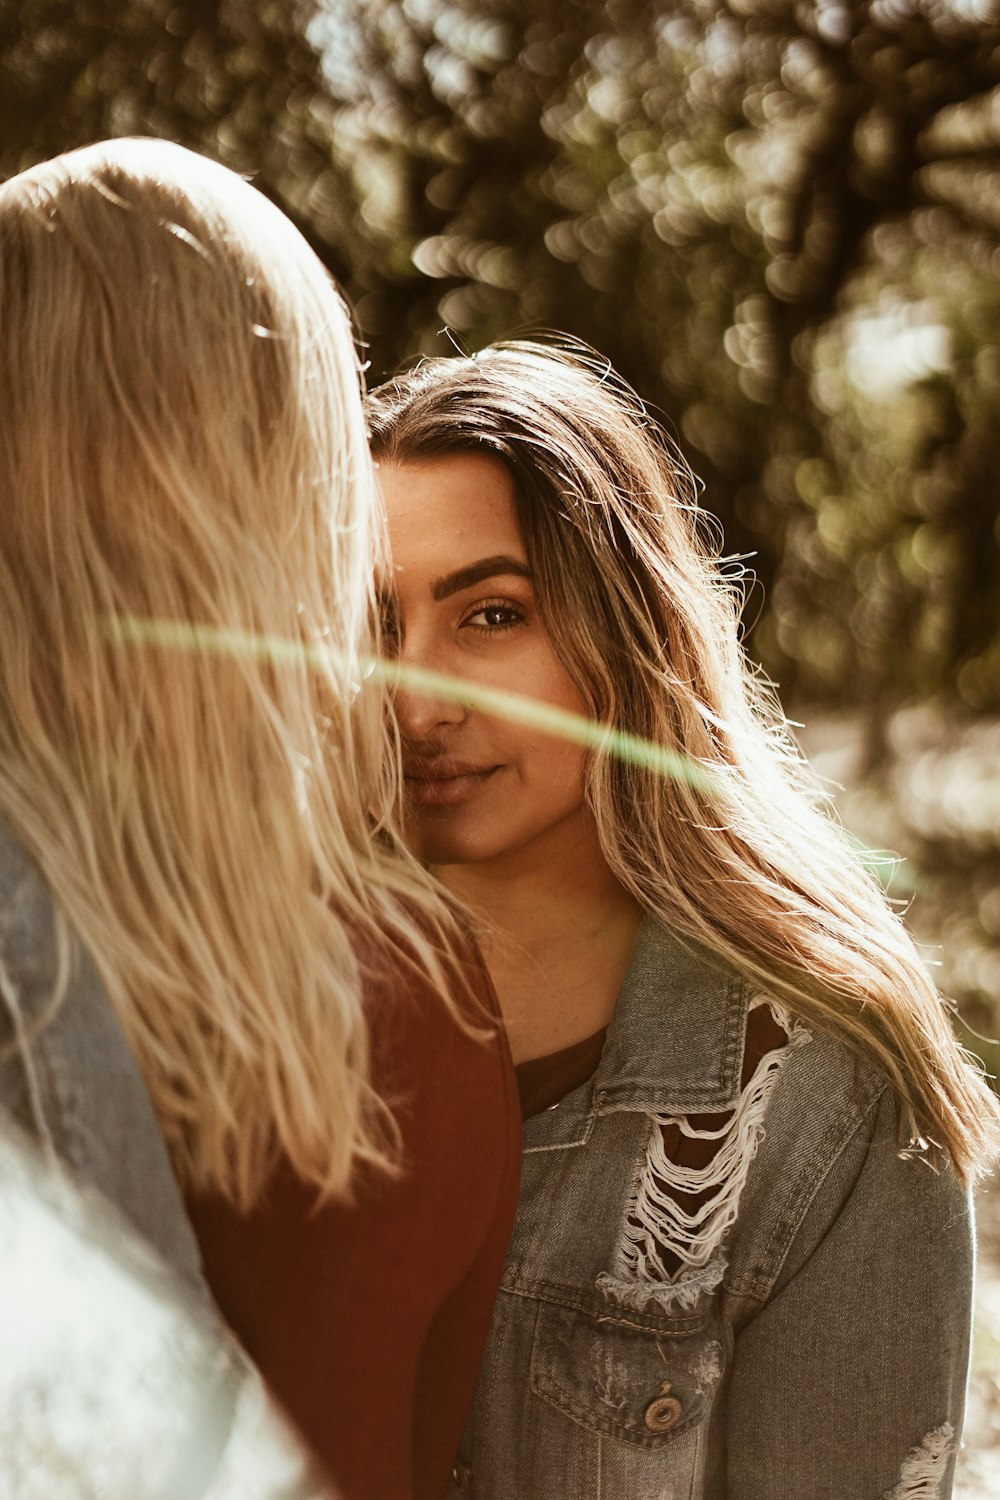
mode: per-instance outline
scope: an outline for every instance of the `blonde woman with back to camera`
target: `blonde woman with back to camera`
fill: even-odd
[[[377,527],[356,360],[344,306],[320,263],[282,213],[235,174],[166,142],[126,140],[85,148],[28,170],[0,188],[0,734],[0,1102],[25,1127],[114,1203],[203,1299],[208,1287],[345,1496],[442,1497],[470,1397],[516,1196],[517,1140],[509,1062],[490,1023],[491,990],[450,909],[392,831],[393,782],[381,695],[366,679]]]
[[[572,741],[401,685],[399,697],[411,845],[476,916],[515,1057],[525,1118],[523,1180],[517,1222],[452,1492],[485,1500],[807,1500],[943,1500],[950,1492],[962,1421],[969,1348],[973,1247],[968,1189],[998,1149],[998,1101],[955,1043],[946,1013],[903,927],[840,830],[819,809],[805,769],[740,652],[736,592],[706,543],[689,471],[630,391],[600,359],[524,342],[490,347],[477,356],[427,360],[372,394],[368,422],[389,518],[394,569],[383,604],[398,660],[568,710],[651,743],[672,761],[588,752]]]

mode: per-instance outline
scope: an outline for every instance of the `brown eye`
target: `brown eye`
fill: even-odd
[[[465,618],[463,625],[486,632],[496,632],[510,629],[522,623],[525,617],[520,609],[508,603],[497,602],[480,605]]]

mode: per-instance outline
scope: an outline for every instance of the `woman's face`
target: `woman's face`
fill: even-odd
[[[512,478],[501,460],[473,452],[378,467],[388,515],[393,572],[386,594],[386,614],[400,661],[583,713],[586,706],[554,650],[539,615],[517,518]],[[404,742],[407,830],[416,853],[430,864],[443,865],[557,857],[557,850],[571,848],[578,825],[591,823],[584,802],[584,752],[579,746],[540,731],[407,690],[404,683],[396,702]]]

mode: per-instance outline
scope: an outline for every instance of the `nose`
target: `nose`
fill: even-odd
[[[396,691],[394,700],[397,719],[404,737],[414,743],[431,739],[442,730],[460,724],[466,716],[466,710],[460,703],[405,687],[401,684]],[[405,662],[402,682],[405,683]]]
[[[442,731],[459,725],[467,717],[468,709],[458,697],[437,694],[419,682],[407,680],[408,669],[434,672],[450,677],[449,663],[439,660],[415,638],[413,632],[405,632],[400,643],[396,658],[400,672],[400,679],[394,694],[395,711],[400,728],[405,738],[416,743],[432,739]]]

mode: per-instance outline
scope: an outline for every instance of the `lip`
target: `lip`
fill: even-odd
[[[450,763],[447,768],[413,767],[403,771],[408,798],[421,807],[446,807],[457,806],[476,794],[502,768],[498,766],[480,767]]]

